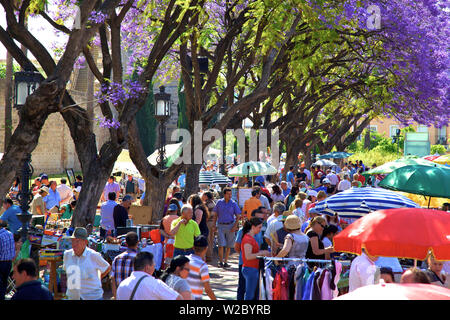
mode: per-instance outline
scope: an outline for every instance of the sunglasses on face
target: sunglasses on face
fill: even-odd
[[[323,224],[319,223],[318,223],[321,227],[325,229],[325,226]]]

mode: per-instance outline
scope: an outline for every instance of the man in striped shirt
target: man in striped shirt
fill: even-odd
[[[190,270],[189,275],[187,279],[191,289],[192,297],[196,300],[202,300],[203,288],[211,300],[217,300],[215,295],[210,286],[209,280],[210,280],[208,267],[204,260],[208,246],[208,242],[206,237],[202,235],[199,236],[194,239],[194,254],[186,256],[190,259]]]
[[[6,229],[7,224],[3,221],[0,221],[0,301],[5,299],[7,284],[8,277],[11,271],[12,261],[15,256],[15,247],[14,238],[12,233]]]
[[[112,264],[111,279],[112,287],[112,291],[115,298],[116,296],[116,291],[120,284],[123,280],[129,277],[134,270],[134,259],[137,253],[138,245],[139,241],[137,233],[133,232],[128,232],[125,239],[127,244],[127,251],[122,253],[114,258]]]

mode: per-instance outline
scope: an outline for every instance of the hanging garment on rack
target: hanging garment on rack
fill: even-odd
[[[323,271],[324,270],[320,268],[316,270],[314,277],[311,295],[311,300],[321,300],[320,297],[320,291],[319,278]]]
[[[266,268],[265,271],[265,285],[267,300],[272,300],[273,298],[272,291],[272,287],[274,278],[273,276],[270,268]]]
[[[321,287],[321,293],[320,291],[321,296],[321,300],[332,300],[333,298],[333,291],[332,291],[330,286],[331,278],[331,273],[329,270],[325,270],[323,277],[323,281]]]
[[[289,282],[289,300],[294,300],[296,283],[295,278],[296,268],[295,266],[291,266],[288,268]]]
[[[289,277],[288,272],[284,266],[281,269],[275,276],[273,284],[273,300],[288,300],[289,296]]]
[[[334,285],[334,290],[332,286],[329,286],[332,288],[333,294],[333,298],[336,298],[339,294],[338,286],[337,285],[340,280],[340,276],[342,271],[342,265],[339,261],[335,261],[335,270],[336,272],[333,278],[333,274],[332,276],[331,281]]]
[[[265,283],[265,271],[266,270],[262,269],[259,276],[259,300],[267,300],[266,290]]]
[[[295,288],[295,293],[294,300],[301,300],[302,296],[302,292],[304,284],[303,277],[304,279],[305,271],[308,269],[302,264],[298,266],[297,267],[295,275],[295,279],[296,283]]]
[[[313,284],[315,273],[313,270],[309,276],[304,289],[303,291],[302,300],[311,300],[311,296]]]

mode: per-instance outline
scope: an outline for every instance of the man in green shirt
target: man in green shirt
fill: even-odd
[[[192,220],[193,212],[192,206],[188,205],[184,205],[181,210],[181,216],[177,219],[172,222],[171,227],[171,234],[175,236],[174,251],[173,256],[182,255],[189,255],[194,253],[194,238],[201,234],[199,227],[196,221]]]

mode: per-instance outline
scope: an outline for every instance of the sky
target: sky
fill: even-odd
[[[53,28],[49,25],[47,21],[40,17],[33,17],[35,18],[30,18],[29,23],[29,29],[32,34],[47,48],[51,48],[51,43],[58,39],[53,32]],[[7,26],[6,19],[6,15],[2,7],[0,7],[0,24],[5,30]],[[6,49],[0,41],[0,60],[6,59]],[[33,59],[33,56],[30,54],[28,54],[29,58]],[[51,49],[49,52],[53,54]],[[62,40],[59,41],[62,42]]]

